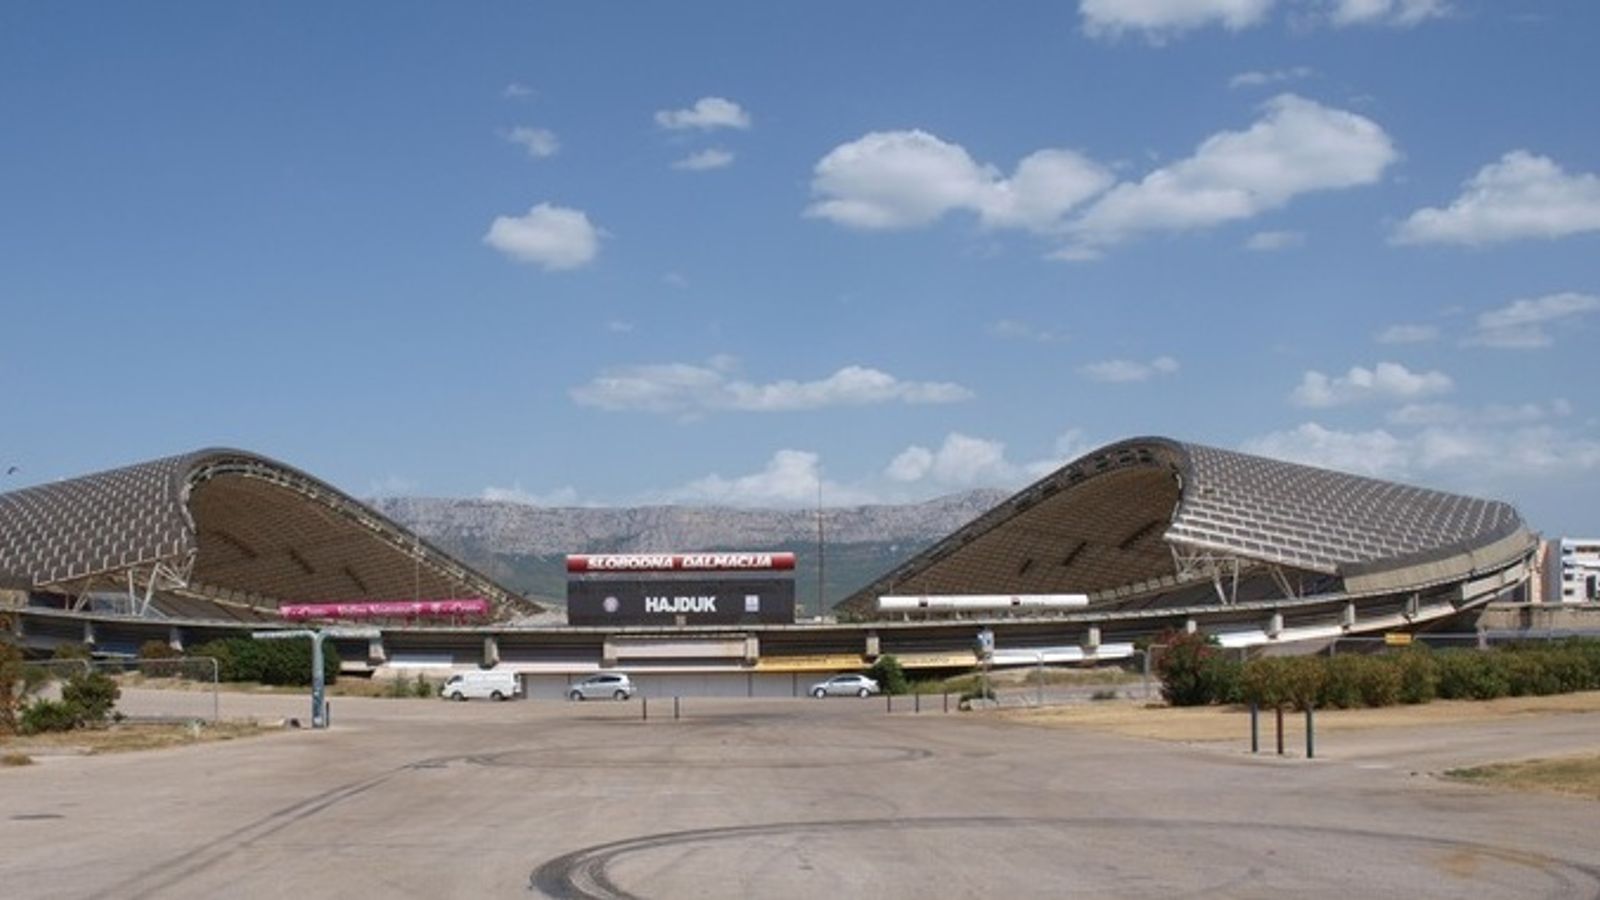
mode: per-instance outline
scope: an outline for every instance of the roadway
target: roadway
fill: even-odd
[[[1226,745],[1193,746],[1015,724],[973,714],[885,714],[882,700],[692,700],[675,723],[668,703],[651,702],[652,721],[640,721],[638,703],[467,703],[337,698],[334,728],[150,753],[45,759],[39,766],[0,770],[0,882],[9,898],[57,897],[576,896],[694,897],[1181,895],[1348,897],[1353,889],[1405,896],[1600,897],[1600,843],[1594,802],[1500,792],[1439,781],[1428,772],[1493,759],[1600,748],[1600,714],[1529,717],[1508,723],[1325,737],[1315,761],[1252,757]],[[224,715],[306,715],[303,698],[224,694]]]

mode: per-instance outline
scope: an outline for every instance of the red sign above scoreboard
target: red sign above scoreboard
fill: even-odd
[[[795,569],[796,558],[793,552],[708,552],[679,554],[571,554],[566,557],[566,570],[570,573],[601,573],[699,571],[786,571]]]

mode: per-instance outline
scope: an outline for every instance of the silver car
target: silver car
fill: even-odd
[[[634,695],[636,688],[627,674],[601,673],[589,677],[570,686],[567,695],[570,700],[577,701],[592,699],[603,699],[628,700]]]
[[[856,674],[843,674],[835,676],[813,685],[809,691],[812,696],[819,699],[828,696],[857,696],[863,698],[880,693],[880,687],[876,681],[864,675]]]

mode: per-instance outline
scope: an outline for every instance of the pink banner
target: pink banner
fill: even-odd
[[[300,604],[284,604],[279,607],[279,613],[283,618],[293,621],[316,619],[408,618],[421,617],[486,616],[490,611],[490,602],[484,599],[446,599],[421,601],[378,601]]]

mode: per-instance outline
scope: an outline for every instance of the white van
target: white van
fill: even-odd
[[[508,671],[479,670],[452,675],[440,689],[440,696],[448,700],[463,701],[470,699],[488,699],[500,701],[521,695],[521,685],[516,673]]]

